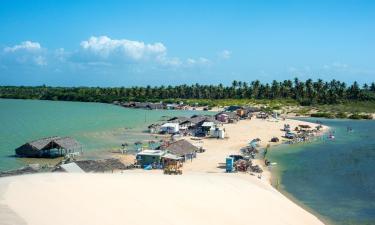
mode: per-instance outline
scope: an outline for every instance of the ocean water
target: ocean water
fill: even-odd
[[[48,160],[38,159],[38,160],[19,158],[14,157],[14,149],[28,141],[50,136],[71,136],[78,140],[82,145],[86,157],[96,157],[101,153],[106,152],[120,148],[121,144],[125,142],[131,144],[137,141],[144,140],[155,140],[146,131],[149,124],[159,121],[171,116],[190,116],[194,114],[210,114],[209,112],[189,111],[157,110],[128,109],[108,104],[52,101],[26,100],[0,99],[0,170],[4,170],[13,169],[31,163],[48,163],[54,160]]]
[[[331,127],[335,136],[335,140],[329,140],[325,137],[320,138],[312,143],[292,145],[283,145],[273,148],[269,153],[267,157],[272,161],[278,164],[271,169],[275,176],[274,185],[311,211],[316,214],[326,222],[330,224],[341,224],[345,225],[350,224],[356,225],[365,224],[375,224],[375,121],[331,120],[323,118],[322,123]],[[352,132],[347,132],[347,127],[352,127]],[[305,119],[313,122],[317,120],[314,119]]]

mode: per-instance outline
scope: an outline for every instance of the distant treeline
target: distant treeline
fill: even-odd
[[[293,80],[286,80],[282,82],[274,81],[271,83],[262,83],[257,80],[250,82],[233,81],[231,86],[217,85],[199,85],[201,84],[188,85],[147,87],[115,87],[111,88],[95,87],[71,87],[25,86],[0,86],[0,98],[30,99],[53,100],[75,101],[98,102],[110,103],[114,101],[159,101],[165,99],[257,99],[261,100],[266,99],[270,100],[277,99],[291,99],[302,105],[325,104],[335,104],[350,101],[375,101],[375,83],[367,84],[361,86],[356,82],[348,85],[344,82],[333,80],[329,82],[325,82],[321,79],[314,81],[310,79],[303,81],[296,78]]]

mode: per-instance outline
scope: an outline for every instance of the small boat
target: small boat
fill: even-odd
[[[336,138],[335,137],[333,134],[329,134],[328,137],[328,138],[332,140]]]

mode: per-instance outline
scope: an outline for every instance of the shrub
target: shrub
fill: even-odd
[[[340,119],[346,118],[349,116],[347,114],[343,112],[340,112],[336,114],[335,117],[338,118],[342,118]]]
[[[330,113],[324,112],[317,112],[319,113],[314,113],[309,116],[314,117],[321,117],[330,118],[334,118],[334,115]]]
[[[356,114],[356,113],[351,115],[350,114],[349,119],[353,119],[357,120],[362,119],[373,119],[373,116],[370,114]]]

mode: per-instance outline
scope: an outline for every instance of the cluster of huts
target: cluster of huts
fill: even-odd
[[[223,127],[221,122],[215,119],[215,116],[201,115],[195,115],[191,117],[175,117],[171,118],[163,123],[159,124],[153,124],[148,127],[150,132],[150,133],[171,134],[175,135],[192,136],[206,137],[207,136],[219,138],[225,138],[225,131]]]
[[[172,134],[174,135],[179,134],[184,136],[189,135],[193,136],[202,137],[225,138],[225,130],[222,126],[222,124],[229,123],[235,123],[241,119],[247,119],[252,117],[254,113],[259,111],[259,109],[255,108],[235,106],[230,106],[223,111],[218,113],[215,115],[194,115],[190,117],[175,117],[171,118],[163,123],[155,124],[151,124],[148,128],[150,133],[159,134]]]
[[[170,142],[166,142],[155,150],[143,150],[137,153],[136,158],[136,163],[139,167],[146,168],[164,168],[165,165],[177,162],[183,163],[187,161],[192,161],[197,155],[197,153],[202,152],[202,149],[192,144],[186,140],[182,139],[177,141],[169,143]]]
[[[124,107],[129,108],[147,109],[152,110],[164,109],[175,110],[188,110],[190,107],[182,102],[178,103],[166,103],[160,102],[156,103],[150,102],[124,102],[114,101],[113,104]]]

